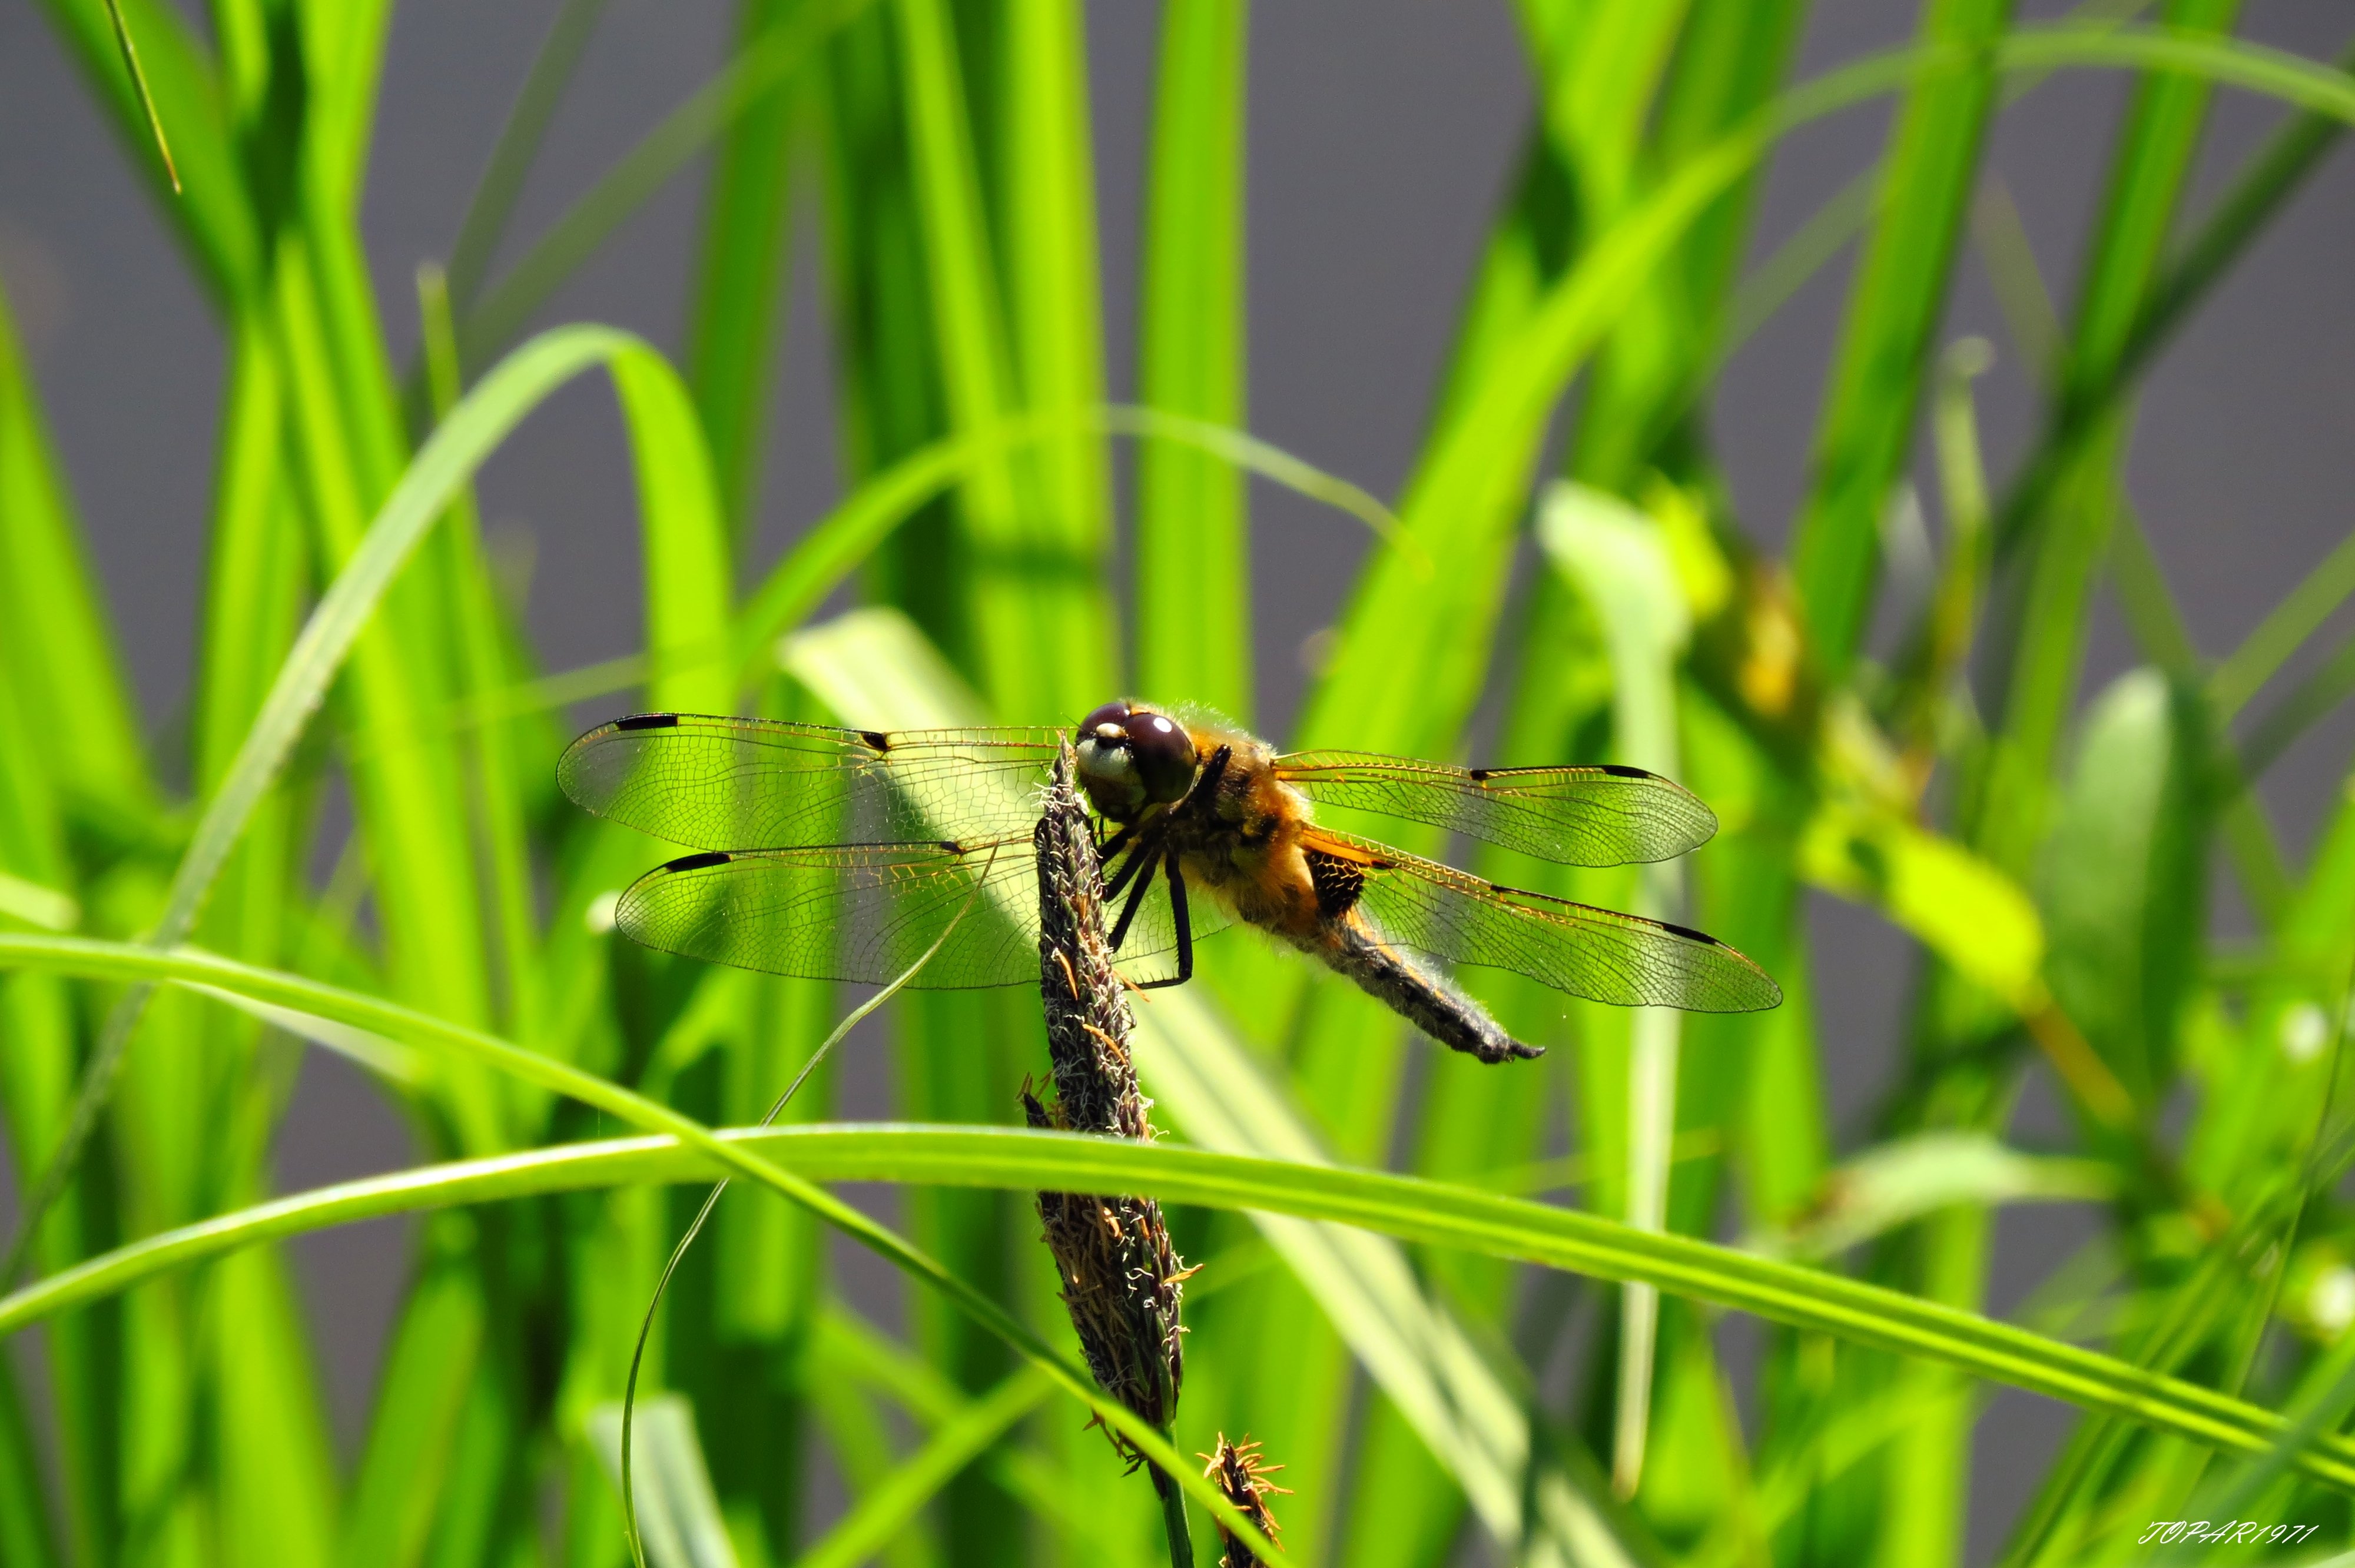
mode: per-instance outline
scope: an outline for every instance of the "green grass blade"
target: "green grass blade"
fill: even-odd
[[[996,121],[995,162],[996,222],[1005,260],[1005,311],[1011,366],[1023,405],[1039,412],[1080,414],[1104,402],[1103,343],[1084,10],[1079,0],[1021,0],[1004,8],[996,88],[990,106]],[[1076,701],[1072,717],[1103,699],[1094,694],[1119,685],[1112,603],[1105,583],[1112,542],[1110,477],[1104,442],[1095,431],[1076,428],[1042,446],[1034,461],[1040,520],[1034,527],[1056,563],[1046,570],[1073,575],[1057,607],[1062,630],[1081,639],[1067,647],[1088,652],[1063,680],[1051,675],[1027,696],[1047,712]]]
[[[175,195],[182,189],[164,128],[138,57],[136,48],[122,12],[121,0],[106,0],[109,18],[113,30],[123,63],[155,141],[157,155]]]
[[[460,313],[474,303],[550,122],[600,20],[606,0],[564,0],[517,96],[464,215],[447,262],[448,295]]]
[[[1589,1214],[1400,1175],[1222,1153],[1167,1142],[1143,1144],[1017,1128],[844,1126],[674,1135],[569,1146],[396,1173],[277,1201],[136,1243],[0,1300],[0,1333],[7,1333],[200,1258],[337,1224],[432,1206],[476,1203],[551,1191],[657,1181],[707,1182],[724,1169],[785,1189],[810,1181],[949,1181],[1006,1188],[1142,1192],[1172,1202],[1292,1214],[1440,1245],[1477,1247],[1610,1278],[1648,1277],[1664,1289],[1946,1364],[2236,1452],[2263,1455],[2287,1425],[2283,1417],[2241,1401],[2021,1329],[1875,1287],[1682,1236],[1645,1234]],[[0,961],[91,976],[193,979],[406,1037],[422,1046],[488,1050],[498,1043],[377,1000],[196,953],[158,954],[129,945],[14,935],[0,937]],[[2339,1489],[2355,1489],[2355,1441],[2327,1433],[2298,1457],[2301,1471]],[[505,1046],[515,1067],[596,1094],[620,1114],[626,1092],[592,1086],[560,1066]],[[641,1103],[633,1118],[684,1122]]]
[[[738,1561],[697,1435],[694,1411],[687,1402],[673,1393],[645,1399],[634,1416],[633,1478],[637,1494],[636,1513],[648,1560],[657,1568],[738,1568]],[[591,1438],[611,1485],[621,1488],[622,1409],[616,1404],[599,1406],[590,1416]]]
[[[154,803],[135,705],[122,667],[33,382],[17,343],[5,294],[0,292],[0,662],[29,728],[16,733],[55,736],[43,749],[45,766],[68,788],[133,809]]]
[[[305,172],[315,191],[328,198],[341,215],[353,217],[366,175],[377,89],[392,0],[312,0],[302,6],[301,37],[304,82],[304,154],[311,165]]]
[[[525,1039],[538,1039],[544,1013],[533,871],[525,811],[529,770],[522,726],[507,715],[492,715],[480,721],[465,737],[475,811],[474,824],[483,864],[487,934],[495,940],[499,1016],[511,1033]],[[460,486],[440,538],[442,569],[450,591],[449,623],[455,635],[454,683],[464,701],[512,685],[516,636],[492,582],[471,485]],[[428,401],[435,423],[449,418],[463,393],[447,281],[430,265],[419,270],[421,358],[424,361]]]
[[[485,1298],[470,1257],[473,1227],[458,1215],[424,1228],[421,1261],[391,1331],[382,1363],[383,1392],[378,1397],[346,1504],[342,1561],[351,1568],[411,1568],[422,1562],[448,1483],[465,1404],[475,1383],[488,1373],[482,1361],[489,1330]]]
[[[1139,322],[1138,397],[1155,409],[1220,425],[1241,425],[1244,409],[1244,128],[1248,11],[1246,0],[1174,0],[1163,8],[1155,99]],[[1135,689],[1199,702],[1247,724],[1252,709],[1246,494],[1240,476],[1204,455],[1148,441],[1138,453],[1135,530]]]
[[[634,343],[613,354],[608,365],[628,428],[637,483],[646,588],[645,638],[652,650],[690,646],[710,627],[728,625],[732,594],[732,554],[709,450],[685,383],[657,351]],[[692,711],[722,711],[733,702],[734,685],[724,664],[669,669],[657,651],[647,682],[649,699],[658,707]]]
[[[1814,644],[1830,672],[1844,671],[1862,634],[1877,561],[1880,518],[1906,456],[1918,393],[1959,240],[1993,94],[1992,72],[1971,70],[1921,82],[1908,96],[1885,159],[1881,213],[1865,255],[1860,259],[1816,444],[1813,486],[1796,525],[1791,558]],[[2006,31],[2012,0],[1925,0],[1918,32],[1925,44],[1984,55]]]
[[[66,42],[138,168],[159,196],[167,222],[190,252],[198,276],[217,302],[226,302],[249,290],[262,270],[263,243],[247,196],[243,170],[210,60],[183,15],[160,0],[121,0],[123,20],[139,41],[141,63],[158,116],[169,125],[179,186],[176,196],[154,152],[156,144],[140,98],[125,77],[114,37],[110,0],[43,0],[43,8]]]
[[[0,968],[31,968],[134,983],[190,982],[206,984],[391,1037],[446,1056],[462,1057],[534,1086],[571,1098],[641,1128],[674,1137],[734,1175],[776,1191],[957,1304],[1178,1480],[1220,1520],[1249,1539],[1252,1527],[1215,1489],[1193,1475],[1160,1434],[1095,1387],[1082,1368],[1056,1352],[992,1301],[887,1228],[809,1182],[714,1134],[704,1124],[604,1079],[484,1033],[375,997],[183,948],[168,952],[148,946],[67,938],[40,938],[0,933]],[[0,1308],[0,1335],[16,1326],[12,1313]]]
[[[2090,430],[2058,479],[2018,612],[2018,641],[1997,651],[2009,663],[2000,722],[2006,760],[1974,809],[1973,841],[2008,869],[2024,867],[2040,814],[2039,782],[2049,775],[2065,716],[2075,695],[2092,589],[2118,503],[2117,476],[2130,415],[2115,408],[2098,429]],[[2083,401],[2083,387],[2110,382],[2157,270],[2204,116],[2209,85],[2197,78],[2153,76],[2137,92],[2112,168],[2105,213],[2089,258],[2065,368],[2064,402]],[[2232,0],[2178,0],[2169,15],[2185,32],[2147,35],[2145,42],[2198,41],[2228,26],[2236,7]]]
[[[464,319],[459,340],[468,366],[485,363],[503,351],[566,279],[633,213],[723,131],[760,105],[773,88],[792,76],[835,32],[864,10],[870,0],[826,0],[802,12],[792,29],[740,56],[645,135],[563,215],[483,296]]]
[[[1008,716],[1075,716],[1099,702],[1110,662],[1110,619],[1101,583],[1101,558],[1066,520],[1051,516],[1036,464],[1010,459],[981,465],[962,489],[961,514],[969,557],[963,578],[975,635],[974,665],[987,698]],[[940,380],[950,428],[967,434],[986,428],[1021,407],[1008,316],[1003,306],[954,28],[943,0],[894,0],[911,164],[925,254],[925,274]]]
[[[52,1539],[48,1500],[41,1474],[37,1444],[18,1393],[14,1366],[0,1364],[0,1560],[16,1568],[50,1568],[62,1563]]]
[[[2219,665],[2209,678],[2207,694],[2222,718],[2232,718],[2300,647],[2321,627],[2355,589],[2355,535],[2351,535],[2312,568],[2247,638]]]
[[[741,547],[757,517],[781,302],[784,294],[789,253],[790,169],[798,102],[789,78],[780,77],[731,122],[720,143],[706,198],[698,286],[690,309],[687,361],[733,537]],[[805,8],[799,0],[743,0],[738,14],[738,53],[748,58],[793,30]]]
[[[2130,340],[2117,357],[2114,377],[2106,386],[2088,387],[2078,401],[2055,409],[1998,509],[1998,548],[2007,553],[2020,538],[2078,441],[2147,366],[2296,192],[2345,131],[2347,114],[2309,106],[2273,133],[2194,234],[2169,260],[2165,271],[2153,281]],[[2339,58],[2340,73],[2355,72],[2355,45]]]
[[[1690,614],[1662,531],[1652,520],[1605,493],[1558,483],[1542,502],[1538,537],[1553,567],[1576,584],[1603,627],[1613,678],[1614,754],[1618,759],[1670,777],[1678,777],[1675,669],[1690,632]],[[1675,1132],[1680,1015],[1668,1009],[1645,1009],[1631,1020],[1625,1100],[1626,1153],[1625,1218],[1634,1229],[1657,1231],[1667,1224],[1669,1146]],[[1619,1363],[1612,1467],[1614,1489],[1622,1498],[1634,1496],[1641,1480],[1650,1422],[1658,1314],[1657,1294],[1637,1284],[1623,1291],[1618,1333]],[[1637,882],[1636,912],[1656,919],[1682,916],[1682,874],[1669,863],[1645,868]],[[1589,1115],[1610,1115],[1609,1107],[1594,1107]]]
[[[353,651],[394,578],[461,484],[525,415],[559,385],[595,364],[638,365],[632,355],[652,355],[633,338],[606,329],[572,328],[544,334],[493,370],[424,448],[305,625],[197,828],[149,940],[160,948],[176,944],[187,936],[213,885],[347,654]],[[44,1179],[28,1196],[15,1250],[21,1253],[23,1230],[44,1212],[96,1123],[147,997],[136,988],[110,1015],[106,1034],[85,1072],[73,1118]],[[648,397],[651,375],[638,368],[623,397]],[[429,912],[436,922],[453,923],[462,910],[445,906]],[[476,1139],[493,1139],[489,1128],[476,1127]]]
[[[1009,1375],[999,1385],[938,1428],[915,1454],[864,1493],[855,1507],[795,1559],[796,1568],[857,1568],[897,1537],[951,1480],[978,1459],[1055,1392],[1053,1383],[1036,1368],[1027,1367]]]
[[[1158,1559],[1157,1544],[1148,1544],[1143,1526],[1158,1535],[1157,1520],[1132,1516],[1126,1519],[1082,1478],[1087,1471],[1050,1459],[1043,1453],[999,1445],[984,1460],[1004,1489],[1021,1499],[1037,1517],[1054,1521],[1071,1540],[1099,1560],[1134,1568]],[[895,1402],[912,1418],[935,1431],[969,1414],[974,1402],[911,1350],[889,1338],[849,1309],[837,1303],[824,1317],[818,1347],[837,1386],[852,1380]],[[1096,1462],[1103,1450],[1086,1456]]]

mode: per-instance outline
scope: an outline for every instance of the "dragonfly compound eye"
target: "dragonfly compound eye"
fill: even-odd
[[[1194,781],[1199,758],[1192,739],[1183,726],[1164,715],[1142,709],[1131,713],[1127,726],[1129,747],[1148,800],[1169,804],[1183,799]]]
[[[1197,766],[1195,747],[1186,728],[1166,716],[1122,701],[1094,709],[1080,725],[1073,737],[1082,783],[1098,810],[1115,821],[1129,821],[1151,803],[1169,804],[1182,799],[1191,786]]]

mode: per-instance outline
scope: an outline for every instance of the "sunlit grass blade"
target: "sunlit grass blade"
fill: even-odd
[[[26,731],[54,737],[43,749],[46,767],[62,785],[133,810],[153,804],[154,793],[133,698],[101,600],[75,514],[16,336],[5,292],[0,291],[0,671],[13,687]]]
[[[681,1127],[668,1136],[547,1149],[374,1178],[285,1199],[140,1242],[0,1301],[0,1333],[6,1333],[206,1256],[353,1220],[431,1207],[627,1182],[703,1180],[729,1169],[789,1192],[811,1181],[956,1181],[1028,1191],[1044,1187],[1150,1192],[1167,1201],[1291,1213],[1441,1245],[1490,1248],[1606,1277],[1650,1277],[1665,1289],[1913,1354],[2241,1453],[2264,1454],[2288,1424],[2276,1414],[2072,1345],[1892,1291],[1682,1236],[1644,1234],[1589,1214],[1392,1174],[1215,1152],[1167,1142],[1148,1144],[1007,1128],[850,1125],[721,1135]],[[425,1047],[512,1052],[485,1037],[364,996],[183,950],[176,955],[76,938],[0,936],[0,961],[84,974],[194,979],[384,1031]],[[2297,1458],[2301,1471],[2340,1489],[2355,1489],[2355,1441],[2326,1433]],[[509,1064],[622,1107],[632,1096],[516,1051]],[[638,1102],[632,1118],[677,1125],[687,1119]]]
[[[780,1193],[947,1298],[1180,1481],[1213,1515],[1249,1538],[1250,1525],[1214,1489],[1199,1481],[1160,1435],[1112,1397],[1100,1393],[1079,1364],[1057,1353],[988,1298],[863,1213],[686,1116],[602,1078],[468,1026],[448,1022],[378,998],[183,948],[170,951],[136,944],[0,934],[0,968],[26,968],[41,954],[45,969],[118,981],[197,981],[386,1035],[442,1055],[464,1057],[506,1075],[602,1110],[630,1125],[677,1139],[720,1168]],[[531,1156],[507,1156],[522,1166],[494,1162],[507,1170],[528,1169]],[[0,1308],[0,1335],[11,1331],[12,1315]]]
[[[1243,160],[1248,10],[1246,0],[1176,0],[1162,11],[1139,320],[1139,400],[1159,410],[1222,425],[1240,425],[1243,416]],[[1240,477],[1211,459],[1148,440],[1138,452],[1135,536],[1136,593],[1133,635],[1137,691],[1186,696],[1247,724],[1254,704],[1248,628],[1250,579],[1246,495]]]
[[[986,697],[1009,715],[1075,716],[1100,701],[1113,644],[1108,599],[1102,578],[1103,539],[1082,533],[1082,522],[1055,514],[1065,486],[1048,492],[1038,460],[1011,455],[979,467],[961,490],[960,516],[967,554],[961,587],[974,628],[973,662]],[[941,0],[896,0],[893,11],[906,102],[909,157],[926,260],[925,283],[935,338],[933,351],[950,427],[970,434],[1022,407],[1012,313],[1001,291],[951,14]]]
[[[1818,657],[1835,673],[1844,669],[1861,636],[1878,557],[1878,522],[1906,454],[1919,388],[1960,237],[1994,90],[1992,72],[1981,68],[1920,82],[1908,96],[1885,157],[1880,217],[1858,268],[1816,442],[1811,492],[1796,524],[1791,558]],[[1983,58],[2009,22],[2011,0],[1925,0],[1918,32],[1926,44],[1955,48]]]
[[[706,200],[698,284],[691,307],[687,359],[733,538],[741,546],[757,517],[769,409],[789,251],[790,173],[798,101],[791,77],[781,77],[732,121],[722,136]],[[792,31],[805,8],[795,0],[743,0],[738,10],[738,56],[747,58]]]
[[[277,777],[299,736],[400,571],[455,491],[522,417],[561,383],[593,365],[661,363],[634,338],[604,329],[573,328],[543,335],[493,371],[427,445],[304,626],[234,759],[207,807],[149,940],[159,948],[176,944],[189,933],[218,875]],[[83,1076],[74,1117],[41,1181],[29,1192],[12,1252],[21,1255],[22,1241],[69,1174],[106,1099],[147,998],[136,986],[110,1015],[106,1032]],[[650,369],[640,369],[632,384],[637,397],[655,402],[661,385]],[[472,909],[471,893],[462,906],[418,912],[440,922],[452,923]],[[469,1129],[482,1143],[496,1141],[487,1125]],[[652,450],[666,451],[666,443],[651,434]]]
[[[986,100],[996,131],[974,132],[976,146],[996,149],[994,232],[1004,257],[1004,309],[1011,367],[1023,406],[1042,412],[1078,413],[1104,402],[1103,336],[1086,11],[1079,0],[1016,0],[1003,8],[996,82]],[[1041,681],[1028,696],[1050,707],[1074,701],[1091,706],[1105,685],[1117,683],[1119,646],[1107,577],[1112,555],[1111,488],[1105,442],[1095,431],[1076,428],[1037,450],[1035,482],[1042,516],[1032,526],[1050,555],[1039,572],[1050,580],[1066,573],[1054,635],[1070,636],[1071,675]]]
[[[645,1401],[638,1416],[640,1458],[631,1483],[637,1494],[636,1510],[648,1559],[656,1568],[737,1568],[738,1562],[697,1436],[692,1406],[677,1395],[660,1395]],[[612,1483],[618,1489],[625,1484],[622,1455],[623,1412],[608,1404],[591,1413],[591,1438]]]
[[[939,1427],[911,1457],[868,1490],[850,1510],[795,1559],[801,1568],[855,1568],[897,1537],[956,1475],[978,1459],[1055,1392],[1053,1384],[1035,1368],[1025,1368],[1007,1376],[1000,1384]]]

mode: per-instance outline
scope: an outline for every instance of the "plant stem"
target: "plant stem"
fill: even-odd
[[[1148,1466],[1150,1476],[1160,1500],[1171,1568],[1193,1568],[1193,1555],[1183,1493],[1168,1475],[1157,1467]],[[1169,1436],[1166,1428],[1163,1436]]]

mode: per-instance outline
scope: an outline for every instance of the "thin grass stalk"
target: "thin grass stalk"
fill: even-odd
[[[630,1361],[623,1393],[619,1468],[625,1537],[637,1568],[645,1568],[645,1551],[639,1528],[633,1478],[633,1417],[638,1380],[647,1340],[665,1291],[681,1262],[701,1233],[728,1186],[728,1178],[715,1183],[665,1264],[641,1322]],[[905,988],[930,963],[973,909],[986,884],[994,855],[974,880],[974,886],[940,933],[909,968],[849,1012],[820,1044],[755,1126],[764,1128],[773,1125],[811,1075],[852,1029]]]
[[[144,946],[63,938],[34,938],[0,934],[0,966],[11,967],[43,948],[91,978],[127,979],[204,978],[199,983],[227,982],[245,995],[324,1014],[378,1033],[473,1057],[496,1070],[599,1109],[645,1129],[667,1134],[712,1160],[723,1171],[744,1176],[780,1192],[946,1297],[1096,1413],[1126,1441],[1188,1489],[1220,1520],[1249,1540],[1252,1528],[1222,1496],[1181,1464],[1163,1436],[1114,1400],[1098,1393],[1082,1370],[1059,1355],[1000,1306],[890,1230],[832,1195],[675,1110],[548,1056],[393,1002],[190,951],[164,953]],[[0,1310],[0,1334],[9,1330],[8,1313]]]
[[[1999,558],[2008,558],[2021,540],[2077,442],[2106,407],[2151,363],[2216,282],[2225,276],[2345,132],[2346,117],[2309,109],[2291,117],[2247,163],[2231,188],[2219,199],[2198,231],[2170,258],[2165,270],[2150,286],[2147,301],[2108,382],[2090,387],[2082,400],[2053,409],[2038,441],[1998,506],[1996,537]],[[2355,43],[2350,43],[2336,62],[2342,72],[2355,73]]]
[[[523,84],[512,103],[453,240],[446,267],[448,304],[453,316],[465,314],[474,302],[550,122],[595,32],[606,0],[565,0],[542,41]]]

